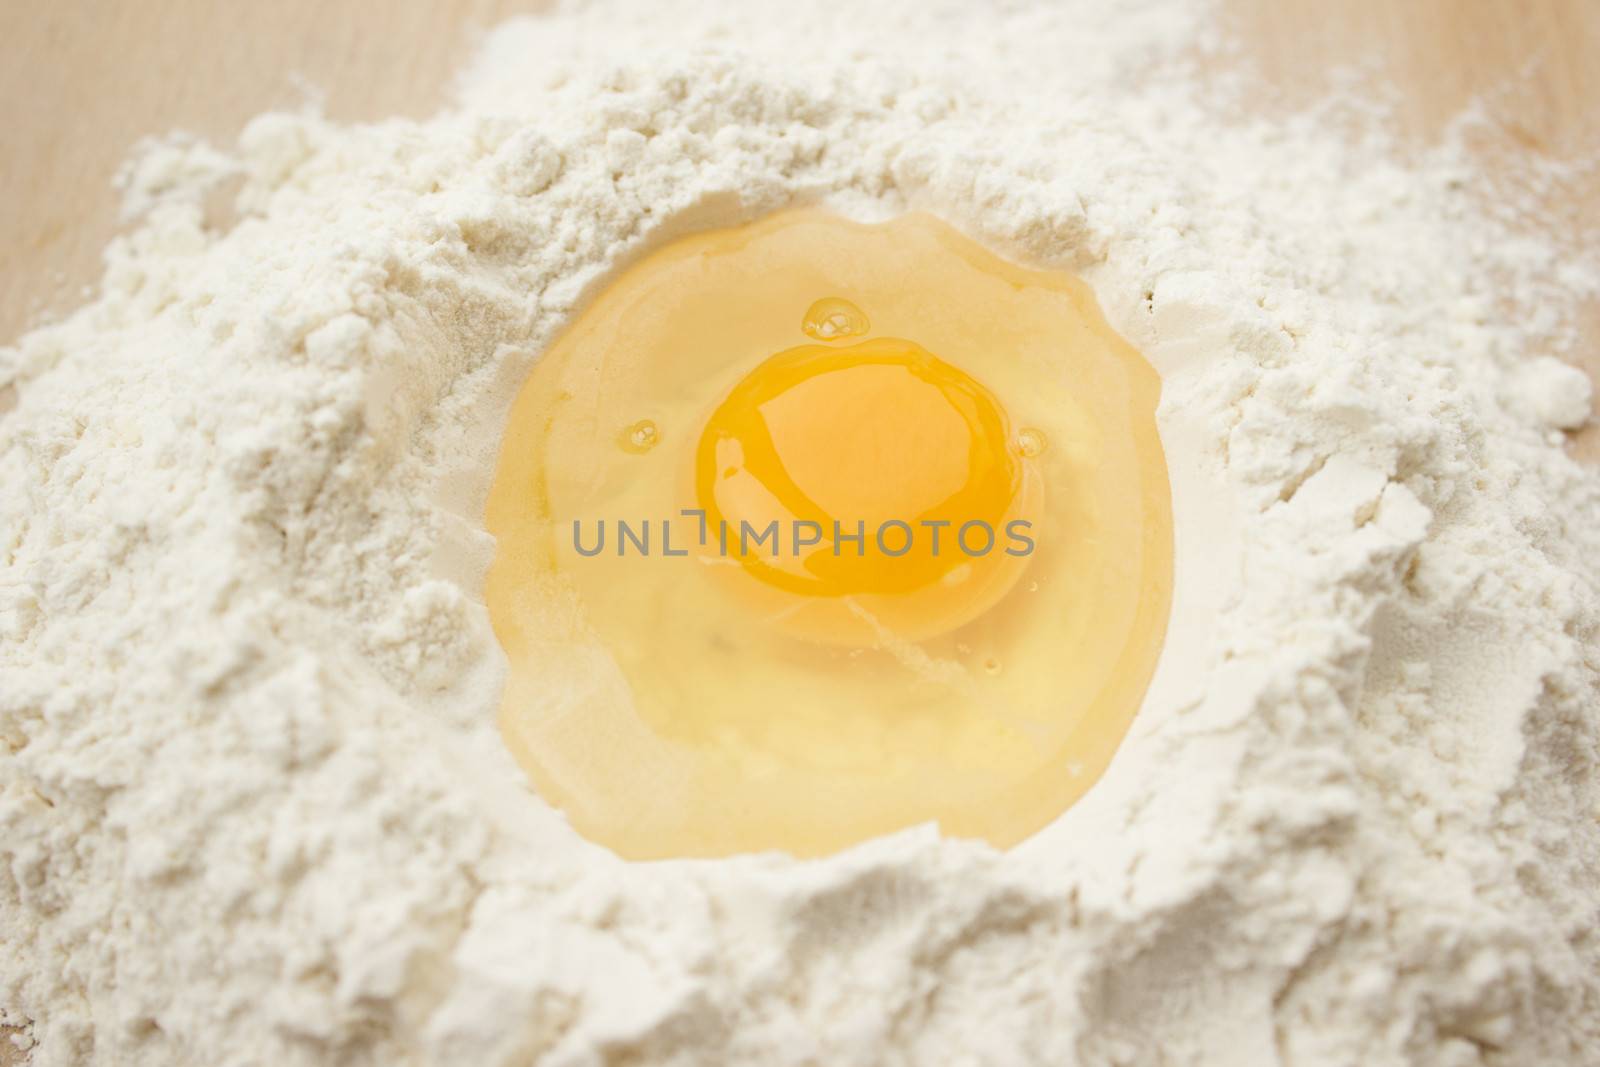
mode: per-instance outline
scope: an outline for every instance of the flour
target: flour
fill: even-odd
[[[1595,288],[1595,265],[1508,226],[1462,183],[1461,154],[1444,147],[1402,166],[1383,139],[1336,136],[1324,116],[1269,123],[1226,118],[1229,85],[1204,89],[1185,56],[1223,43],[1194,4],[932,5],[664,3],[619,12],[602,2],[496,30],[447,111],[428,121],[343,126],[310,114],[261,116],[229,151],[178,138],[148,148],[126,174],[138,227],[111,247],[99,299],[0,354],[20,401],[0,426],[0,1012],[41,1067],[75,1064],[652,1063],[1600,1065],[1599,785],[1600,477],[1568,460],[1550,436],[1588,416],[1587,383],[1552,358],[1573,342],[1562,312]],[[544,345],[618,267],[673,235],[815,200],[865,218],[931,209],[1008,255],[1086,275],[1115,323],[1165,375],[1162,421],[1177,509],[1178,584],[1170,641],[1145,708],[1104,780],[1055,824],[1007,855],[919,828],[816,863],[771,856],[630,866],[580,839],[528,789],[493,730],[502,663],[479,598],[488,546],[480,514],[506,404]],[[207,223],[207,207],[241,178],[230,228]]]

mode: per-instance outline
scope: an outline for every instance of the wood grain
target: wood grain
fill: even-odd
[[[0,342],[16,337],[26,325],[79,304],[98,273],[99,254],[116,225],[112,176],[138,138],[180,127],[227,143],[252,114],[304,101],[307,85],[321,88],[331,116],[355,119],[424,114],[439,102],[449,74],[468,52],[477,31],[510,13],[541,9],[547,0],[409,0],[383,4],[361,0],[283,0],[265,5],[198,0],[127,4],[72,0],[38,4],[8,0],[0,9],[0,123],[8,142],[0,164],[0,247],[5,248],[5,283],[0,292]],[[1467,0],[1223,0],[1226,21],[1239,45],[1235,60],[1261,77],[1260,107],[1269,113],[1311,102],[1336,79],[1347,85],[1352,66],[1369,87],[1392,98],[1395,122],[1415,144],[1427,144],[1465,105],[1478,100],[1490,122],[1479,143],[1485,189],[1513,178],[1528,158],[1589,159],[1600,146],[1600,5],[1589,0],[1524,0],[1496,3]],[[1544,193],[1546,223],[1562,233],[1592,232],[1600,223],[1600,181],[1594,172]],[[1590,429],[1573,447],[1600,458],[1600,433]],[[1587,337],[1600,340],[1600,311],[1591,311]],[[1586,361],[1593,375],[1600,369],[1593,342]],[[0,1040],[0,1067],[11,1061],[9,1046]]]
[[[1392,120],[1408,146],[1423,148],[1436,142],[1465,108],[1476,107],[1483,118],[1469,139],[1478,173],[1477,192],[1488,200],[1505,195],[1515,202],[1537,205],[1531,222],[1575,247],[1600,232],[1600,106],[1600,4],[1590,0],[1522,0],[1500,3],[1453,0],[1224,0],[1229,26],[1243,47],[1238,58],[1271,89],[1258,104],[1263,110],[1284,112],[1312,103],[1332,87],[1355,85],[1392,104]],[[1600,301],[1592,301],[1578,311],[1578,350],[1555,353],[1585,369],[1593,382],[1600,382]],[[1588,462],[1600,462],[1600,425],[1593,421],[1567,440],[1570,453]],[[1542,161],[1580,165],[1552,181],[1528,179]]]
[[[452,0],[448,3],[287,0],[259,5],[205,0],[122,4],[75,0],[34,5],[10,0],[0,9],[0,121],[8,143],[0,171],[0,247],[6,248],[6,283],[0,295],[0,339],[11,340],[30,322],[81,303],[85,286],[97,279],[100,252],[116,227],[117,200],[110,185],[119,165],[139,138],[181,128],[228,144],[247,119],[265,110],[299,106],[312,91],[323,93],[330,115],[353,119],[425,114],[437,104],[450,72],[460,63],[477,31],[507,14],[545,7],[543,0]]]
[[[143,136],[181,128],[227,143],[249,117],[269,108],[297,106],[314,85],[332,116],[355,119],[425,114],[440,101],[444,85],[481,29],[510,14],[542,10],[551,0],[451,0],[447,3],[285,0],[260,6],[205,0],[125,5],[66,0],[43,6],[11,2],[0,9],[0,111],[10,148],[0,161],[0,247],[6,248],[6,283],[0,291],[0,342],[15,337],[27,326],[81,303],[98,273],[100,251],[117,228],[112,176],[132,145]],[[1354,70],[1372,91],[1392,99],[1395,124],[1417,145],[1429,143],[1463,108],[1476,101],[1490,121],[1478,138],[1486,192],[1497,182],[1513,181],[1529,158],[1589,159],[1600,149],[1600,54],[1600,4],[1589,0],[1524,0],[1515,4],[1449,0],[1342,0],[1224,0],[1223,8],[1239,62],[1262,79],[1261,110],[1282,112],[1312,101],[1333,83],[1348,84]],[[1541,193],[1544,222],[1559,233],[1580,234],[1600,229],[1600,169]],[[1600,429],[1590,428],[1574,444],[1579,453],[1600,459]],[[1581,361],[1600,378],[1600,344],[1590,343]],[[1586,317],[1588,339],[1600,343],[1600,307]]]

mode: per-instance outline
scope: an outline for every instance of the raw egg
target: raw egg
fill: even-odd
[[[1008,847],[1052,821],[1101,774],[1139,706],[1159,656],[1173,585],[1170,493],[1155,417],[1160,380],[1145,360],[1109,328],[1081,280],[1008,263],[926,214],[874,226],[801,210],[747,226],[683,238],[629,268],[581,314],[536,365],[512,407],[486,515],[497,545],[485,593],[508,664],[501,732],[537,788],[579,831],[630,859],[719,855],[772,849],[817,856],[920,822]]]

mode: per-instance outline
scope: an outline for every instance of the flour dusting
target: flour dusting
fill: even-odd
[[[111,247],[99,298],[0,353],[0,380],[19,400],[0,420],[0,1011],[34,1064],[974,1064],[1600,1065],[1600,476],[1564,455],[1560,435],[1589,418],[1589,383],[1559,360],[1575,344],[1568,313],[1600,287],[1600,266],[1511,223],[1463,179],[1465,156],[1449,144],[1403,162],[1379,133],[1337,134],[1324,115],[1245,121],[1194,55],[1226,44],[1200,4],[743,3],[593,1],[495,30],[446,109],[430,120],[341,126],[312,113],[261,115],[229,147],[172,137],[147,147],[124,175],[136,227]],[[482,605],[484,499],[508,402],[545,345],[616,270],[672,237],[807,202],[867,219],[930,210],[1009,257],[1086,276],[1115,324],[1164,374],[1161,422],[1177,509],[1177,583],[1170,641],[1144,709],[1103,781],[1055,824],[1008,854],[918,828],[819,862],[772,856],[631,865],[584,841],[527,788],[493,726],[503,665]],[[206,209],[230,195],[230,226]]]

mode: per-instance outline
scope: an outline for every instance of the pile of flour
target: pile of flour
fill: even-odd
[[[1588,417],[1588,382],[1562,364],[1569,308],[1597,287],[1595,265],[1508,225],[1447,148],[1398,164],[1382,137],[1336,135],[1328,114],[1269,123],[1229,117],[1249,84],[1200,81],[1193,51],[1228,47],[1195,3],[963,4],[662,0],[647,6],[592,3],[495,31],[448,109],[429,121],[339,126],[310,113],[262,115],[229,149],[176,138],[148,148],[127,173],[137,227],[112,247],[99,299],[0,354],[17,406],[0,421],[0,1020],[34,1065],[718,1064],[1600,1064],[1600,589],[1600,476],[1565,457],[1559,433]],[[493,728],[502,666],[479,595],[489,546],[480,512],[507,403],[545,344],[622,265],[674,235],[816,201],[866,219],[929,209],[1009,256],[1087,276],[1116,324],[1165,374],[1162,430],[1174,474],[1179,578],[1171,641],[1147,705],[1103,782],[1054,825],[1009,854],[916,829],[819,862],[772,856],[631,866],[579,838],[528,789]]]

